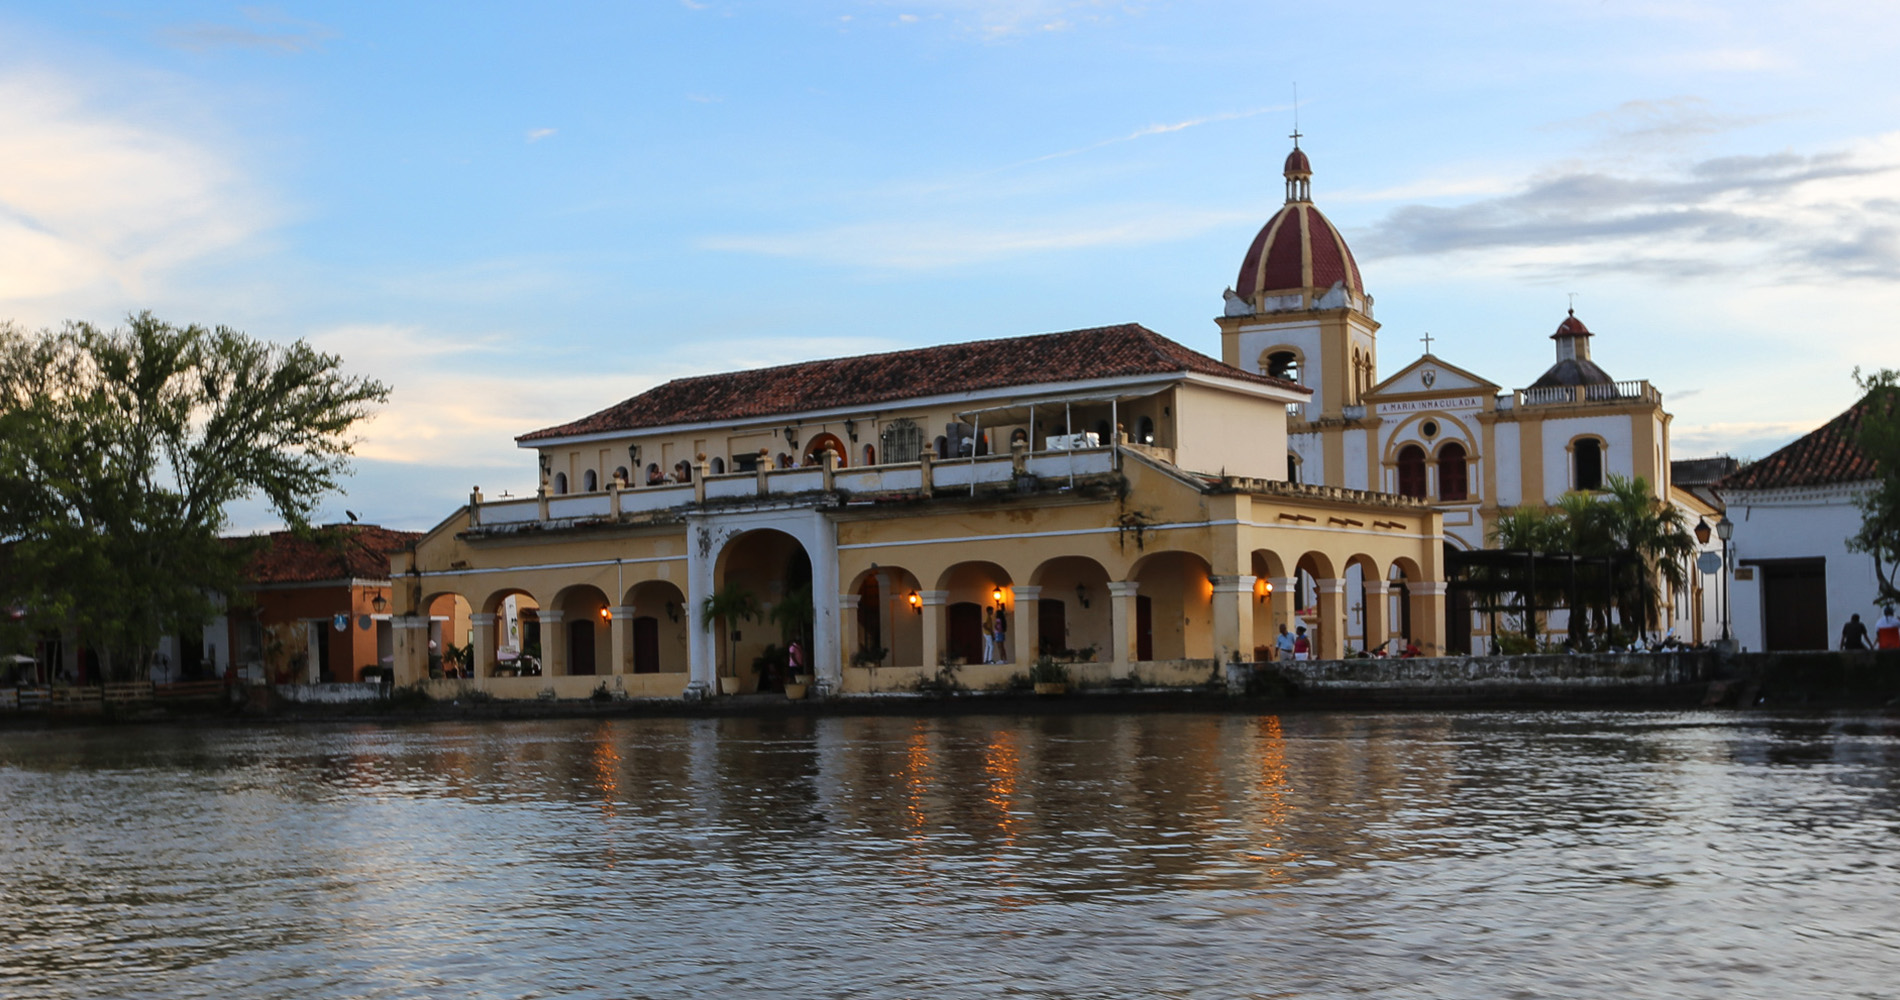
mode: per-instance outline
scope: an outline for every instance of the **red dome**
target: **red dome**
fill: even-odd
[[[1312,171],[1310,163],[1305,153],[1296,146],[1289,154],[1286,159],[1283,172],[1288,176],[1299,175],[1311,175]]]
[[[1593,336],[1582,321],[1576,317],[1572,309],[1565,320],[1561,322],[1555,333],[1552,335],[1552,339],[1576,336]]]
[[[1245,256],[1235,288],[1240,299],[1251,300],[1256,293],[1291,294],[1309,290],[1317,297],[1339,282],[1354,294],[1365,296],[1364,285],[1353,255],[1335,227],[1309,202],[1292,202],[1282,207],[1259,232]],[[1296,149],[1292,156],[1305,157]]]

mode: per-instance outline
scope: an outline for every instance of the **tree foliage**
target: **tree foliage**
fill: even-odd
[[[1572,641],[1583,646],[1589,619],[1594,615],[1601,630],[1607,630],[1610,612],[1615,609],[1624,623],[1648,631],[1660,619],[1664,594],[1687,583],[1686,561],[1697,549],[1680,509],[1654,495],[1646,478],[1610,475],[1603,491],[1566,493],[1555,507],[1520,507],[1502,511],[1492,531],[1492,540],[1499,548],[1544,553],[1566,553],[1609,560],[1609,580],[1587,580],[1572,597],[1580,606],[1571,607],[1570,630]],[[1608,603],[1595,596],[1608,592]]]
[[[712,632],[716,621],[723,622],[729,648],[727,663],[732,675],[737,675],[736,638],[732,637],[740,622],[757,618],[762,610],[755,593],[736,580],[730,582],[703,598],[700,609],[702,628]]]
[[[1864,455],[1874,463],[1876,477],[1872,489],[1858,499],[1863,518],[1859,531],[1847,540],[1850,549],[1870,554],[1875,562],[1878,604],[1900,603],[1900,587],[1896,587],[1896,572],[1900,570],[1900,412],[1896,412],[1896,402],[1900,402],[1900,371],[1885,368],[1864,376],[1857,367],[1853,376],[1864,393],[1857,443]]]
[[[199,626],[214,612],[211,595],[235,593],[245,553],[220,541],[230,503],[262,493],[275,513],[295,529],[305,529],[317,505],[348,471],[352,427],[388,396],[381,382],[342,374],[340,359],[298,342],[288,345],[265,343],[228,328],[178,327],[141,312],[120,329],[104,330],[82,322],[35,334],[0,325],[0,542],[6,543],[13,595],[35,627],[77,626],[114,674],[127,675],[143,664],[162,634]]]

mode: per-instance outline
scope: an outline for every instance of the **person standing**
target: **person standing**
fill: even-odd
[[[999,605],[995,610],[993,618],[992,648],[993,662],[1002,663],[1010,662],[1007,649],[1008,613],[1006,608]]]
[[[1883,613],[1875,623],[1875,636],[1877,648],[1883,650],[1900,649],[1900,618],[1895,617],[1893,604],[1883,606]]]
[[[982,662],[988,664],[996,662],[994,646],[994,609],[985,607],[982,627]]]
[[[1868,649],[1868,633],[1866,627],[1861,621],[1860,614],[1852,614],[1849,621],[1844,627],[1841,638],[1840,648],[1845,651],[1856,651]]]
[[[1295,660],[1302,661],[1309,660],[1311,653],[1311,646],[1306,627],[1303,625],[1298,627],[1293,642],[1293,655]]]
[[[1295,640],[1288,630],[1287,624],[1282,623],[1279,627],[1278,635],[1275,641],[1276,645],[1276,659],[1283,662],[1293,660]]]

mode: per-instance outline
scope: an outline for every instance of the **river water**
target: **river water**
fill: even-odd
[[[0,995],[11,997],[1091,997],[1893,997],[1900,983],[1900,721],[1874,716],[1542,713],[1334,714],[1271,716],[1173,714],[926,718],[644,719],[207,729],[163,727],[0,732]]]

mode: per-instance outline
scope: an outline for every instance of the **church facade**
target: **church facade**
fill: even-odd
[[[1373,299],[1346,240],[1311,201],[1311,161],[1297,143],[1284,165],[1286,201],[1250,245],[1219,321],[1223,360],[1230,365],[1294,381],[1312,390],[1311,397],[1288,408],[1289,475],[1296,481],[1400,495],[1429,502],[1441,513],[1447,545],[1465,551],[1486,548],[1500,512],[1519,505],[1553,505],[1568,491],[1600,489],[1611,475],[1645,478],[1656,495],[1678,503],[1693,524],[1707,509],[1672,488],[1670,420],[1659,391],[1646,380],[1616,380],[1590,358],[1591,332],[1573,311],[1556,326],[1552,367],[1522,387],[1510,388],[1429,352],[1403,362],[1387,375],[1381,366]],[[1704,580],[1692,573],[1693,585],[1669,599],[1667,621],[1681,635],[1699,634],[1708,619],[1699,595]],[[1475,635],[1487,625],[1473,619]]]

